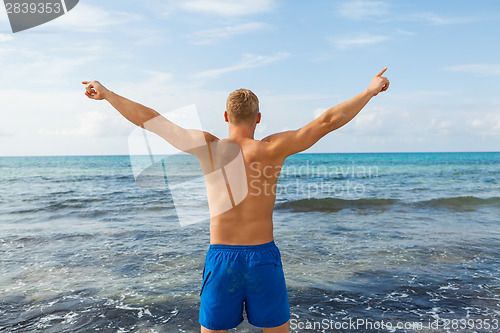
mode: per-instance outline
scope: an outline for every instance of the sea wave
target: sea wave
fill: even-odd
[[[346,209],[365,209],[384,210],[396,207],[409,206],[415,208],[425,208],[448,209],[456,211],[471,211],[485,207],[500,208],[500,197],[482,198],[471,196],[463,196],[459,197],[449,197],[413,202],[407,202],[397,199],[384,198],[358,199],[322,198],[303,199],[284,202],[276,205],[277,209],[289,210],[307,212],[313,211],[326,212],[334,212]]]
[[[336,198],[320,198],[318,199],[305,199],[290,201],[278,204],[275,208],[280,209],[288,209],[296,211],[318,211],[333,212],[345,209],[372,209],[377,208],[382,209],[391,207],[400,201],[396,199],[383,199],[379,198],[371,199],[358,199],[352,200]]]
[[[451,209],[454,210],[474,210],[481,207],[493,207],[500,208],[500,197],[482,198],[471,196],[461,196],[459,197],[451,197],[435,199],[420,202],[421,205],[431,206]]]

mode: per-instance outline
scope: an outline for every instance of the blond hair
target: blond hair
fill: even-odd
[[[228,116],[229,121],[234,124],[249,123],[253,122],[256,118],[259,112],[259,101],[256,95],[251,91],[247,89],[239,89],[234,91],[228,96],[226,104],[226,109]]]

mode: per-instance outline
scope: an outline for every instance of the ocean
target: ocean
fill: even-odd
[[[281,251],[291,308],[291,332],[498,332],[500,328],[500,153],[487,153],[375,153],[353,154],[298,154],[287,159],[278,183],[275,213],[275,240]],[[143,188],[136,184],[129,156],[59,156],[55,157],[0,157],[0,332],[198,332],[199,293],[204,258],[209,244],[208,221],[181,227],[169,188]],[[196,166],[184,156],[173,156],[166,166],[169,179],[196,172]],[[261,332],[244,321],[234,332]]]

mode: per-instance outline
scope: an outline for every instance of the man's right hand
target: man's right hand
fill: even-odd
[[[387,67],[386,67],[376,75],[372,80],[367,90],[372,96],[376,96],[379,93],[387,90],[389,86],[389,81],[386,77],[382,77],[382,76],[387,69]]]
[[[106,98],[106,94],[110,91],[104,87],[99,81],[83,81],[82,84],[84,84],[86,89],[85,94],[88,97],[95,100],[101,100]]]

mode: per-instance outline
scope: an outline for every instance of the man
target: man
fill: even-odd
[[[239,148],[243,161],[243,170],[240,175],[246,185],[244,199],[236,203],[232,200],[231,209],[217,210],[217,214],[211,214],[210,227],[210,247],[207,254],[200,293],[201,301],[199,320],[202,332],[224,332],[239,325],[243,319],[243,308],[251,325],[263,328],[264,332],[287,332],[290,313],[288,299],[279,250],[274,243],[272,214],[277,192],[268,190],[276,187],[280,170],[286,158],[309,148],[325,135],[343,126],[353,119],[372,98],[389,87],[388,79],[382,76],[388,68],[384,68],[372,80],[367,89],[350,99],[327,110],[311,122],[300,129],[273,134],[261,140],[254,140],[255,129],[261,118],[258,99],[251,91],[244,89],[235,90],[228,97],[224,117],[229,126],[229,138],[219,139],[210,133],[180,128],[151,109],[119,96],[103,87],[98,81],[84,81],[87,97],[98,100],[105,99],[127,119],[136,125],[141,126],[159,135],[178,149],[192,153],[198,157],[206,175],[221,167],[219,156],[224,149],[218,149],[217,145],[229,144]],[[230,198],[234,190],[228,181],[228,174],[223,174]],[[219,196],[211,196],[208,188],[210,210]],[[205,150],[193,149],[205,145]],[[207,180],[207,187],[211,186]]]

